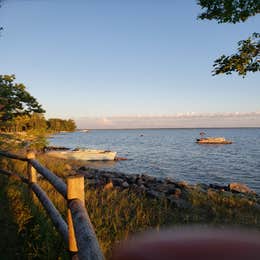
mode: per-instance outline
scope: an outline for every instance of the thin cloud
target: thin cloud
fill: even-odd
[[[173,115],[146,115],[126,116],[100,117],[89,117],[75,118],[76,121],[79,128],[102,129],[111,128],[111,129],[134,128],[174,128],[217,127],[260,127],[260,112],[248,112],[244,113],[240,112],[224,113],[201,113],[189,112],[187,113],[180,113]]]

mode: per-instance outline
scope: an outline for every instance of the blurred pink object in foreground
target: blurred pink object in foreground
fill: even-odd
[[[129,241],[127,241],[114,251],[113,260],[140,260],[171,259],[186,260],[190,259],[195,260],[227,260],[260,260],[260,233],[248,231],[230,230],[220,229],[190,228],[185,228],[160,232],[148,232],[143,235]]]

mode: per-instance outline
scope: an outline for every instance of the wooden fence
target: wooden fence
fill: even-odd
[[[47,213],[56,229],[60,234],[63,239],[68,246],[69,251],[73,254],[73,259],[81,259],[94,260],[105,259],[101,251],[92,225],[85,207],[84,176],[76,175],[67,177],[66,183],[60,178],[39,163],[35,158],[35,154],[32,152],[28,152],[26,157],[21,156],[2,151],[0,151],[0,156],[27,162],[27,178],[24,177],[16,173],[13,173],[0,169],[0,173],[9,176],[14,176],[29,186],[30,191],[37,196]],[[52,185],[64,198],[67,202],[68,210],[68,214],[67,223],[62,217],[43,189],[37,184],[37,173],[41,174],[45,179],[49,181]]]

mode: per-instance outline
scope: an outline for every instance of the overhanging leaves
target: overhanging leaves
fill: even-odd
[[[223,74],[232,74],[232,72],[236,72],[244,77],[248,72],[255,72],[260,71],[260,59],[259,55],[260,51],[260,33],[253,33],[252,36],[245,40],[238,42],[238,52],[235,54],[229,56],[223,55],[219,58],[215,60],[213,67],[214,67],[213,72],[212,70],[213,75]],[[198,17],[200,19],[216,20],[220,23],[233,23],[242,22],[246,21],[249,17],[260,13],[260,0],[198,0],[197,2],[201,7],[203,11]]]
[[[255,72],[260,71],[260,33],[255,33],[246,40],[240,41],[238,44],[238,53],[234,54],[230,56],[223,55],[219,58],[215,60],[214,66],[213,75],[222,74],[231,74],[232,72],[236,72],[240,75],[245,76],[249,72]]]
[[[197,17],[200,19],[207,19],[211,20],[214,19],[221,23],[232,23],[243,22],[247,20],[251,16],[253,16],[260,12],[260,0],[198,0],[198,4],[202,7],[201,8],[206,10]]]

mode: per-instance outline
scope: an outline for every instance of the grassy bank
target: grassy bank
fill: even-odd
[[[85,197],[86,206],[104,254],[109,258],[113,247],[123,240],[127,240],[132,235],[152,228],[157,230],[171,226],[201,224],[205,226],[237,226],[260,230],[260,210],[256,206],[256,197],[239,194],[232,194],[211,190],[205,193],[198,188],[188,190],[187,197],[191,207],[184,209],[170,203],[165,199],[153,199],[142,193],[137,193],[131,189],[120,189],[116,188],[106,189],[102,187],[96,188],[89,186],[86,181]],[[0,240],[1,250],[7,257],[17,255],[21,258],[64,259],[68,258],[66,247],[48,219],[42,207],[37,201],[33,202],[29,199],[27,187],[16,180],[0,175],[0,191],[1,211],[6,213],[1,218],[1,224],[7,238],[5,242]],[[65,179],[67,175],[76,170],[82,163],[49,158],[45,155],[39,155],[38,160],[60,177]],[[39,183],[66,219],[66,207],[64,199],[54,190],[50,184],[43,179],[39,179]],[[26,163],[0,158],[0,168],[25,175],[26,171]],[[3,252],[2,248],[7,248]]]

